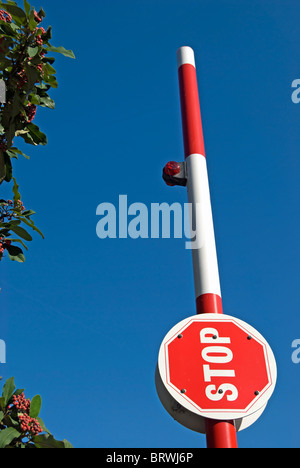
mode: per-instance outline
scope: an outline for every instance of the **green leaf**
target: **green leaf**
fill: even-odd
[[[28,96],[28,99],[31,103],[32,104],[36,105],[40,105],[40,96],[37,94],[33,93]]]
[[[26,127],[29,129],[29,133],[32,139],[36,145],[46,145],[47,143],[47,139],[46,135],[42,132],[40,130],[38,126],[32,123],[31,123]]]
[[[44,17],[45,19],[46,15],[42,7],[38,12],[38,16],[43,19]]]
[[[48,75],[52,75],[56,74],[56,69],[53,67],[48,63],[46,63],[44,67]]]
[[[41,409],[42,401],[41,396],[39,395],[37,395],[32,398],[30,406],[30,411],[29,416],[33,418],[37,418],[39,415]]]
[[[17,93],[15,92],[11,108],[11,118],[13,118],[13,119],[19,115],[21,110],[22,110],[23,102],[21,96]]]
[[[51,109],[55,109],[55,104],[54,100],[53,100],[49,97],[41,97],[40,100],[40,104],[42,107],[46,107]]]
[[[16,387],[15,386],[14,377],[10,377],[5,383],[3,387],[2,397],[4,397],[4,402],[5,406],[7,405],[10,399],[13,395],[14,391]]]
[[[27,219],[27,218],[23,216],[19,216],[19,219],[23,222],[29,226],[35,231],[36,231],[40,234],[43,239],[44,239],[44,236],[40,230],[35,226],[33,221],[31,219]]]
[[[58,84],[55,76],[53,75],[45,74],[43,78],[43,80],[47,83],[53,88],[57,88],[58,86]]]
[[[49,433],[47,434],[51,435],[51,433],[46,427],[43,420],[39,417],[36,418],[40,425],[43,431],[44,432]]]
[[[13,226],[19,225],[21,224],[21,220],[11,220],[11,221],[4,223],[2,223],[2,226],[5,228],[10,229],[12,225]]]
[[[44,44],[49,42],[48,41],[52,38],[52,28],[50,25],[47,29],[45,34],[43,34],[43,38]]]
[[[22,250],[18,247],[13,245],[8,246],[7,244],[6,249],[8,251],[9,257],[12,261],[16,261],[21,263],[25,262],[25,257]]]
[[[44,90],[49,90],[50,88],[50,86],[43,83],[36,83],[35,86],[37,89]]]
[[[27,247],[21,239],[16,239],[10,238],[9,240],[12,242],[17,242],[21,243],[23,247],[27,250],[29,249]]]
[[[35,47],[28,47],[27,50],[29,57],[31,57],[31,58],[35,56],[36,56],[37,52],[38,54],[39,48],[38,46]]]
[[[43,59],[43,62],[47,63],[46,62],[51,64],[52,65],[55,61],[56,59],[53,57],[49,57],[45,56]]]
[[[25,389],[16,389],[14,393],[15,396],[17,396],[23,393]]]
[[[38,448],[65,448],[65,444],[61,441],[57,441],[52,435],[46,434],[42,434],[37,436],[36,435],[33,439],[34,445]]]
[[[14,226],[10,228],[12,229],[11,230],[20,237],[27,241],[32,241],[32,236],[23,228],[19,226]]]
[[[14,186],[13,187],[14,198],[14,202],[16,202],[21,199],[21,196],[18,190],[19,189],[19,185],[17,183],[15,178],[13,177]]]
[[[0,25],[0,31],[1,35],[3,35],[7,37],[17,38],[18,36],[18,34],[15,27],[14,29],[12,26],[13,23],[9,24],[10,23],[3,23],[1,24]]]
[[[73,51],[71,50],[67,50],[63,47],[62,46],[56,47],[52,46],[48,46],[47,45],[46,50],[50,52],[54,52],[59,53],[67,57],[75,59],[75,56]]]
[[[29,28],[31,31],[35,31],[35,30],[37,26],[37,22],[35,20],[34,14],[34,10],[33,8],[30,12],[29,17]]]
[[[27,210],[22,212],[22,216],[28,217],[33,215],[37,213],[36,212],[32,210]]]
[[[8,154],[9,152],[10,157],[14,157],[17,158],[17,155],[21,155],[27,159],[30,159],[29,156],[26,155],[20,150],[18,148],[12,147],[9,151],[7,150]]]
[[[74,448],[72,444],[68,441],[65,439],[63,441],[65,448],[70,448],[68,449]]]
[[[7,153],[5,151],[4,155],[5,171],[5,175],[4,180],[9,183],[12,178],[12,167],[11,160]]]
[[[5,399],[4,397],[0,397],[0,408],[3,410],[7,409],[4,407],[6,407],[5,403]]]
[[[17,416],[15,416],[15,420],[11,415],[6,415],[4,419],[3,424],[4,424],[8,427],[14,427],[19,426],[20,422]]]
[[[24,67],[26,74],[26,75],[28,82],[26,85],[26,90],[27,90],[31,91],[35,85],[39,80],[40,74],[32,62],[33,62],[32,60],[31,62],[25,63],[24,62]]]
[[[10,444],[13,440],[21,436],[20,432],[15,429],[11,427],[9,427],[5,429],[0,431],[0,448],[4,448]]]
[[[14,153],[16,152],[10,150],[6,150],[6,152],[10,158],[14,158],[18,159],[17,153]]]
[[[6,170],[4,154],[3,151],[0,150],[0,184],[2,183],[5,178],[6,174]]]
[[[30,7],[31,9],[29,2],[28,4],[27,0],[23,0],[24,5],[24,9],[27,17],[28,17],[30,11]]]

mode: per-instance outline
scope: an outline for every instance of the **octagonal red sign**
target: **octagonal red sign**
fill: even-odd
[[[275,359],[271,349],[267,342],[254,328],[242,321],[228,315],[204,314],[190,317],[177,324],[167,335],[163,341],[159,352],[158,369],[163,384],[172,397],[183,407],[203,417],[209,417],[215,419],[235,419],[244,418],[264,407],[274,390],[277,375]]]

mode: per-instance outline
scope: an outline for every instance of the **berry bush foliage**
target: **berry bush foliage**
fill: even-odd
[[[71,444],[66,440],[60,441],[56,440],[46,427],[39,415],[41,408],[42,401],[39,395],[34,396],[31,400],[26,398],[23,389],[16,389],[14,381],[14,376],[6,381],[3,387],[2,397],[0,397],[0,448],[73,448]]]
[[[26,209],[22,201],[12,162],[22,156],[29,159],[18,146],[17,141],[35,146],[47,144],[47,137],[34,122],[39,106],[54,109],[55,103],[48,93],[51,88],[57,88],[56,71],[53,66],[55,60],[51,53],[60,53],[71,58],[75,58],[73,52],[62,47],[55,47],[50,44],[52,33],[51,26],[44,28],[45,13],[43,9],[37,11],[25,0],[21,8],[17,2],[9,0],[5,2],[0,0],[0,147],[0,186],[4,181],[12,186],[12,199],[0,198],[0,261],[7,255],[12,261],[25,262],[23,248],[27,250],[26,241],[32,241],[31,230],[36,231],[43,237],[41,231],[36,227],[31,217],[36,213],[30,209]],[[41,398],[38,394],[30,400],[25,397],[24,390],[15,388],[14,377],[6,381],[0,401],[0,448],[73,448],[67,440],[57,441],[47,429],[39,416],[41,405]]]
[[[16,180],[13,176],[13,169],[12,160],[22,156],[29,159],[16,145],[15,141],[18,140],[34,146],[47,144],[47,137],[34,122],[39,105],[54,110],[55,103],[48,93],[51,88],[57,88],[56,71],[53,65],[55,60],[50,53],[59,53],[71,58],[75,58],[74,53],[61,46],[56,48],[49,43],[52,37],[52,29],[50,25],[46,30],[43,26],[46,14],[42,8],[38,12],[25,0],[22,9],[15,1],[7,0],[7,2],[0,1],[0,80],[5,83],[6,93],[5,102],[0,103],[0,183],[7,182],[12,184],[13,200],[0,199],[0,262],[6,253],[12,261],[24,262],[25,258],[22,248],[28,249],[24,241],[31,241],[32,237],[27,228],[37,231],[43,238],[41,231],[36,227],[32,218],[35,212],[24,207]]]

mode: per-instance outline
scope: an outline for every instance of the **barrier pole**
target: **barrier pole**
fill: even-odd
[[[184,147],[187,175],[188,202],[192,205],[192,220],[196,227],[196,238],[191,244],[192,251],[196,305],[197,313],[223,313],[216,248],[206,161],[200,108],[195,64],[194,51],[189,47],[181,47],[177,52],[177,57],[181,110]],[[207,419],[206,424],[207,448],[237,448],[237,440],[235,427],[233,421],[219,421]]]

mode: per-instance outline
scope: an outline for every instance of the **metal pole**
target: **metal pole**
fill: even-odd
[[[187,180],[188,200],[193,208],[193,222],[196,226],[196,240],[191,243],[193,262],[194,278],[197,313],[223,313],[214,231],[209,188],[200,109],[194,53],[190,47],[181,47],[177,52],[177,58],[180,94],[184,149],[187,172]],[[208,419],[206,423],[207,448],[237,448],[237,441],[235,427],[233,421],[216,421]]]

